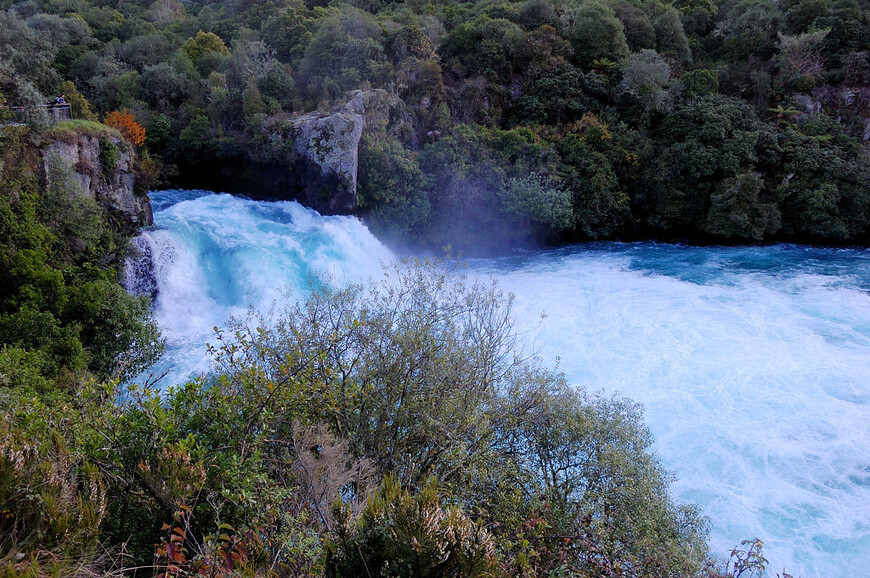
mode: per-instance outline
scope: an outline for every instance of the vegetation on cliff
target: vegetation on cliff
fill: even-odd
[[[36,388],[46,380],[62,383],[67,390],[86,376],[102,379],[130,377],[152,362],[160,347],[156,326],[148,318],[148,301],[129,296],[118,283],[118,269],[128,239],[112,222],[113,214],[87,193],[69,161],[50,149],[55,140],[82,138],[84,133],[103,135],[104,145],[97,144],[93,156],[99,158],[102,153],[104,163],[94,169],[99,178],[111,181],[116,169],[106,151],[119,155],[117,147],[106,135],[119,140],[118,134],[99,124],[83,129],[85,133],[60,124],[50,134],[39,136],[24,127],[0,128],[0,303],[0,338],[2,366],[0,381],[4,387]]]
[[[270,130],[288,115],[345,104],[350,89],[383,89],[397,100],[385,122],[369,123],[360,151],[360,210],[380,233],[416,243],[468,246],[483,239],[498,247],[529,239],[570,240],[619,236],[649,236],[739,242],[785,239],[822,243],[851,243],[867,241],[869,163],[861,142],[868,132],[870,12],[860,0],[690,0],[538,0],[447,3],[294,0],[218,1],[133,0],[116,5],[94,0],[5,0],[0,6],[0,92],[21,105],[64,91],[80,116],[127,109],[147,128],[146,149],[177,170],[182,182],[207,185],[207,176],[235,166],[267,179],[286,151],[275,150]]]

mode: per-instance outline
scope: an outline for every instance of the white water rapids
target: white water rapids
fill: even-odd
[[[784,569],[803,578],[870,575],[870,255],[870,251],[783,246],[740,248],[697,248],[649,243],[598,243],[470,262],[473,270],[497,278],[501,287],[516,294],[515,317],[542,354],[579,386],[623,394],[643,403],[659,456],[678,479],[671,488],[678,499],[699,504],[712,522],[711,546],[722,557],[744,538],[762,538],[772,576]],[[302,297],[310,274],[321,271],[354,282],[380,273],[379,261],[394,257],[354,218],[323,217],[292,202],[268,203],[198,191],[165,191],[152,194],[156,226],[137,240],[153,260],[153,279],[131,275],[131,285],[157,285],[155,316],[169,344],[161,368],[171,371],[165,383],[177,382],[192,372],[206,371],[205,343],[213,340],[213,329],[250,306],[267,310],[285,287]]]

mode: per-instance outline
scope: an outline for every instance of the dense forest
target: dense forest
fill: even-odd
[[[510,297],[443,264],[412,262],[387,267],[385,283],[355,287],[317,279],[309,299],[262,318],[254,315],[215,335],[215,373],[162,390],[128,381],[160,355],[162,344],[144,299],[129,296],[117,283],[128,235],[92,198],[73,193],[79,185],[73,169],[40,157],[47,143],[85,132],[102,144],[95,179],[117,161],[120,146],[136,152],[140,182],[193,183],[210,167],[279,161],[273,127],[297,113],[343,107],[351,90],[389,95],[389,112],[365,128],[359,150],[359,212],[382,237],[413,245],[502,248],[519,242],[648,237],[720,242],[787,240],[829,244],[866,243],[870,218],[870,162],[863,144],[870,101],[870,10],[855,0],[678,0],[550,0],[408,3],[229,0],[0,0],[0,102],[29,108],[63,94],[78,120],[51,126],[42,109],[27,108],[26,126],[12,126],[12,109],[0,108],[0,568],[2,576],[90,575],[471,576],[747,576],[763,569],[762,543],[751,540],[736,548],[730,562],[711,559],[704,516],[668,495],[669,476],[651,450],[652,440],[636,403],[570,388],[559,373],[542,367],[513,328]]]
[[[822,244],[855,244],[867,241],[870,166],[864,147],[870,103],[870,10],[858,0],[677,0],[549,0],[458,2],[323,2],[316,0],[199,1],[3,0],[0,15],[0,91],[12,102],[37,102],[64,93],[80,119],[126,109],[146,128],[144,151],[164,168],[164,180],[197,185],[209,167],[266,162],[282,155],[273,145],[275,126],[290,114],[342,105],[353,89],[382,89],[396,97],[390,122],[369,123],[358,154],[360,214],[384,237],[427,246],[470,246],[483,240],[494,248],[527,240],[562,241],[603,238],[657,238],[720,242],[792,240]]]

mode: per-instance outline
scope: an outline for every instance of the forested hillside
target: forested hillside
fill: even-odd
[[[271,162],[280,152],[273,148],[272,128],[289,114],[342,105],[351,89],[381,88],[401,100],[389,121],[367,126],[360,149],[359,199],[362,213],[380,234],[421,244],[470,246],[484,239],[494,248],[531,239],[566,240],[611,237],[647,237],[739,242],[781,239],[830,244],[867,241],[869,163],[861,142],[868,132],[870,21],[867,5],[855,0],[681,0],[672,4],[655,0],[554,0],[443,2],[198,1],[4,0],[0,21],[0,89],[11,102],[35,102],[64,92],[80,118],[126,108],[146,127],[146,152],[164,164],[164,178],[197,185],[209,167]]]

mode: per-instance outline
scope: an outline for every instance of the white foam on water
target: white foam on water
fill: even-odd
[[[698,503],[712,520],[711,546],[716,554],[724,556],[744,538],[762,538],[772,574],[785,569],[804,578],[864,574],[870,566],[870,314],[870,295],[858,286],[798,261],[793,270],[737,270],[710,262],[718,256],[726,258],[739,249],[656,248],[652,265],[631,251],[632,246],[595,245],[588,250],[551,252],[528,258],[475,262],[477,269],[496,275],[502,287],[514,293],[519,324],[530,328],[544,358],[560,358],[560,367],[572,382],[590,389],[617,392],[644,403],[659,457],[680,479],[672,487],[681,500]],[[685,263],[681,251],[713,254],[702,264]],[[779,259],[796,259],[795,249],[761,248],[756,251],[780,252]],[[864,286],[870,283],[870,268],[863,264]],[[537,326],[543,309],[548,316]]]
[[[358,281],[380,272],[379,261],[390,261],[394,256],[354,217],[324,217],[294,202],[261,202],[233,196],[184,191],[162,191],[153,194],[156,228],[145,232],[138,242],[147,244],[151,254],[158,291],[154,306],[154,316],[167,342],[167,353],[150,374],[169,372],[163,383],[172,384],[208,370],[210,361],[206,354],[206,343],[215,343],[214,327],[225,328],[230,317],[243,315],[249,306],[265,313],[286,291],[303,296],[313,275],[329,275],[339,280]]]
[[[589,389],[620,393],[643,403],[660,458],[680,478],[672,487],[678,499],[699,504],[712,523],[711,549],[723,557],[744,538],[762,538],[772,575],[784,569],[803,578],[866,575],[870,564],[870,290],[870,252],[781,246],[757,248],[692,248],[645,243],[631,244],[604,243],[471,263],[475,269],[498,278],[501,287],[516,294],[515,315],[546,359],[556,360],[572,382]],[[303,297],[311,273],[327,273],[341,281],[358,281],[381,273],[379,262],[393,257],[356,218],[322,216],[295,203],[267,203],[198,191],[164,191],[153,195],[157,228],[146,233],[160,291],[153,311],[168,341],[168,354],[159,367],[170,370],[167,385],[209,368],[204,343],[214,341],[213,326],[223,327],[231,315],[243,313],[249,305],[266,312],[284,289]]]

